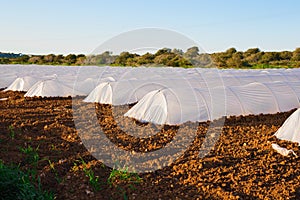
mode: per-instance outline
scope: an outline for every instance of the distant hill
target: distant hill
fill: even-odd
[[[17,58],[23,56],[23,54],[19,53],[21,54],[10,53],[6,53],[0,52],[0,58]]]

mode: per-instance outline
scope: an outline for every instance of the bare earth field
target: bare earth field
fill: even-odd
[[[286,119],[293,111],[278,114],[242,116],[226,118],[225,125],[221,124],[222,132],[208,155],[203,158],[199,157],[199,150],[203,150],[202,145],[210,123],[198,123],[195,138],[190,146],[186,146],[186,151],[170,165],[154,172],[141,173],[124,178],[116,176],[110,179],[112,168],[102,163],[93,157],[82,143],[74,124],[72,104],[72,98],[24,98],[24,92],[8,92],[0,91],[0,99],[7,98],[9,99],[0,101],[0,159],[6,164],[19,165],[22,170],[38,169],[36,176],[40,177],[43,189],[51,191],[55,194],[56,199],[209,199],[300,199],[300,159],[294,156],[284,157],[274,151],[271,146],[271,142],[276,142],[280,145],[292,149],[300,156],[300,148],[295,144],[277,140],[273,135]],[[127,151],[150,152],[164,147],[167,143],[171,142],[179,127],[173,126],[164,126],[158,133],[147,138],[139,138],[128,135],[118,127],[112,114],[112,109],[109,105],[88,104],[86,109],[93,109],[97,111],[99,125],[113,144]],[[20,150],[31,147],[38,153],[38,160],[34,163],[28,159],[28,155]],[[90,180],[91,170],[98,179],[97,190],[93,185]],[[134,123],[137,127],[150,126],[127,118],[124,123]]]

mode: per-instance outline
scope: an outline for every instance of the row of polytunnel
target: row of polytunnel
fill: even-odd
[[[300,91],[300,69],[242,70],[230,69],[225,70],[206,68],[195,68],[185,69],[181,68],[129,67],[65,66],[6,65],[0,65],[0,88],[15,91],[26,91],[25,96],[30,97],[36,96],[47,97],[59,96],[63,97],[72,96],[83,96],[86,103],[95,103],[110,104],[115,106],[136,103],[125,115],[142,121],[152,122],[158,124],[181,124],[188,121],[200,121],[214,120],[224,116],[274,113],[287,111],[299,107]]]

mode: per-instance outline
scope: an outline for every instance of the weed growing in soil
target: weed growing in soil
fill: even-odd
[[[38,180],[38,188],[37,188],[31,183],[29,174],[27,173],[22,172],[18,167],[9,167],[3,164],[3,163],[0,159],[0,199],[11,200],[54,200],[54,196],[51,192],[43,191],[42,192],[40,180],[39,182]]]
[[[55,178],[58,183],[61,183],[62,182],[62,178],[60,177],[59,176],[57,170],[55,169],[54,162],[51,162],[49,159],[48,161],[51,171],[55,174]]]
[[[12,140],[15,138],[15,131],[13,126],[11,124],[8,128],[9,130],[9,134]]]
[[[39,156],[37,152],[39,147],[39,145],[36,149],[32,148],[30,145],[26,148],[21,148],[20,151],[25,154],[26,154],[26,161],[30,164],[34,164],[32,165],[37,166],[37,164],[39,160]]]
[[[51,149],[52,151],[56,151],[57,149],[55,145],[53,144],[51,144]]]
[[[111,187],[114,186],[118,190],[120,195],[124,197],[122,198],[125,200],[129,199],[125,189],[120,185],[123,184],[124,184],[128,186],[130,190],[135,190],[135,188],[133,184],[137,184],[141,182],[142,180],[138,175],[137,173],[129,173],[128,171],[128,167],[123,170],[119,170],[115,169],[112,170],[108,179],[107,182]]]
[[[85,174],[89,179],[89,183],[95,191],[97,191],[101,190],[101,184],[98,176],[95,176],[94,171],[88,167],[87,163],[81,158],[81,161],[80,161],[83,166],[83,170]],[[78,169],[78,167],[76,163],[74,163],[73,171],[77,171]]]
[[[140,183],[142,180],[138,175],[137,173],[129,173],[128,171],[128,167],[123,170],[119,170],[115,169],[112,170],[109,177],[107,181],[110,186],[111,184],[111,186],[115,183],[119,182],[134,183]]]
[[[84,170],[86,176],[89,178],[89,182],[95,191],[99,191],[101,188],[100,189],[99,177],[94,175],[94,173],[92,169],[88,169],[84,168],[83,170]]]

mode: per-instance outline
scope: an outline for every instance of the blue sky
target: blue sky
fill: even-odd
[[[57,54],[80,53],[88,54],[104,42],[111,38],[127,31],[143,28],[157,28],[166,29],[178,32],[192,39],[207,52],[223,51],[233,46],[238,50],[245,50],[249,48],[256,47],[266,51],[294,50],[296,47],[300,47],[300,1],[296,0],[247,0],[218,0],[205,1],[199,0],[126,0],[104,0],[85,0],[54,0],[48,1],[26,0],[12,0],[8,1],[0,0],[1,9],[0,16],[0,51],[5,52],[40,54],[48,54],[53,53]]]

